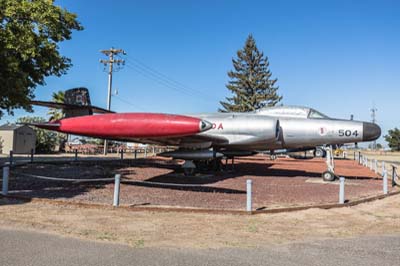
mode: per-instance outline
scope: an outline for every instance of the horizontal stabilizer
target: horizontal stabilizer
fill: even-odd
[[[60,127],[60,123],[46,122],[43,123],[39,122],[25,122],[21,123],[16,123],[19,124],[25,125],[32,126],[40,128],[52,130],[56,130]]]
[[[52,108],[68,110],[86,110],[91,111],[94,113],[116,113],[99,107],[88,105],[68,104],[64,103],[60,103],[44,101],[31,101],[30,103],[33,105],[42,106]]]

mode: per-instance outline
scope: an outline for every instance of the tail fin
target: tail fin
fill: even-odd
[[[31,104],[35,105],[48,107],[50,108],[63,109],[65,113],[65,118],[72,117],[88,115],[92,115],[94,113],[113,113],[115,112],[91,105],[89,93],[88,88],[81,88],[76,88],[70,89],[65,91],[64,99],[64,103],[60,103],[43,101],[31,101]]]

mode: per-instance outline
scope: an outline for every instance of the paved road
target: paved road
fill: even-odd
[[[70,266],[81,265],[89,266],[140,265],[150,266],[155,265],[166,265],[170,266],[185,265],[216,265],[220,266],[231,265],[363,265],[399,265],[400,257],[400,235],[394,236],[367,237],[363,238],[342,240],[330,240],[274,246],[269,248],[257,249],[237,249],[239,248],[211,250],[181,249],[131,248],[127,246],[114,244],[106,244],[61,237],[40,233],[0,229],[0,266],[14,266],[18,265],[62,266],[66,265]]]

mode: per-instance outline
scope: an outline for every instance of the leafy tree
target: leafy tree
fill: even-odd
[[[400,151],[400,130],[397,128],[395,128],[388,131],[388,135],[384,136],[386,141],[388,142],[388,144],[392,151]]]
[[[277,94],[278,87],[274,85],[278,79],[271,79],[272,74],[268,68],[269,64],[268,58],[261,52],[257,48],[255,40],[252,35],[249,35],[242,50],[237,50],[237,59],[232,59],[234,71],[229,71],[228,74],[230,80],[226,86],[234,95],[231,97],[227,97],[225,102],[221,101],[222,108],[219,109],[220,112],[243,112],[252,111],[267,106],[274,106],[283,98]]]
[[[50,108],[47,114],[50,116],[50,121],[59,120],[63,118],[64,116],[64,109]],[[52,102],[60,103],[64,103],[65,92],[60,90],[61,91],[55,92],[53,92],[52,97]]]
[[[52,75],[59,76],[64,75],[71,65],[71,60],[63,56],[59,52],[58,43],[71,39],[72,30],[82,30],[83,28],[80,23],[76,20],[76,15],[58,6],[54,5],[54,0],[0,0],[0,118],[5,111],[12,115],[15,108],[23,108],[28,111],[31,111],[29,101],[34,98],[34,90],[36,86],[45,84],[45,78]]]
[[[56,132],[43,129],[40,129],[35,127],[34,129],[36,134],[36,152],[39,153],[48,153],[54,151],[55,147],[59,142],[59,138]],[[46,122],[46,119],[45,119],[41,117],[22,117],[17,120],[18,123],[41,123]]]

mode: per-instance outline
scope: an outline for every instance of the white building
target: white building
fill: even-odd
[[[0,154],[9,154],[10,150],[17,154],[28,154],[32,152],[30,151],[35,149],[36,142],[36,138],[35,131],[30,127],[26,125],[5,124],[5,125],[0,126]]]

